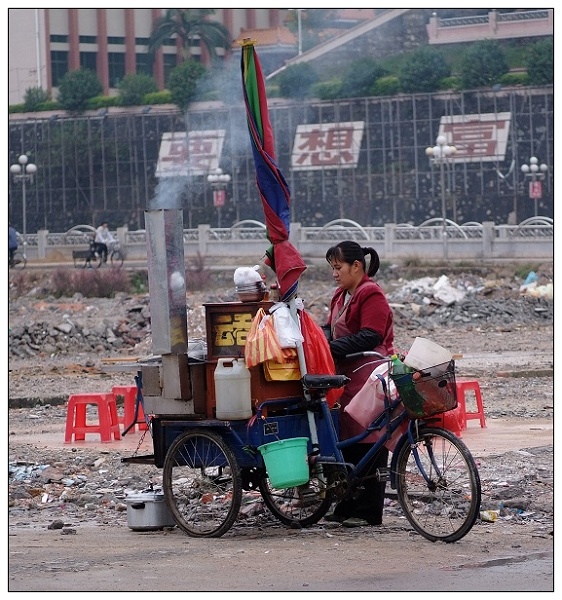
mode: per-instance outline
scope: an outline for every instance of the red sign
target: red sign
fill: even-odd
[[[534,199],[541,199],[542,197],[542,186],[541,181],[531,181],[529,184],[529,198]]]
[[[511,112],[502,112],[500,113],[491,113],[445,116],[441,118],[439,134],[445,136],[447,143],[455,146],[457,150],[454,156],[454,162],[496,162],[505,160],[508,139],[511,121]]]
[[[354,122],[298,125],[294,140],[291,165],[293,170],[312,170],[342,168],[356,168],[360,151],[364,127],[364,121]]]
[[[213,191],[213,195],[214,207],[222,207],[225,205],[226,193],[224,189],[218,189]]]

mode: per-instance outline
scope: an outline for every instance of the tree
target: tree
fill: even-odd
[[[152,77],[146,74],[128,74],[118,83],[118,91],[121,105],[126,106],[130,106],[143,104],[143,99],[146,94],[158,91],[156,83]]]
[[[183,50],[183,57],[184,61],[192,57],[190,47],[194,39],[199,38],[213,60],[217,57],[216,48],[222,48],[227,51],[231,49],[232,43],[228,29],[221,23],[206,19],[210,15],[216,14],[214,9],[168,9],[165,14],[154,22],[152,31],[149,40],[149,53],[153,56],[158,49],[171,37],[176,36],[181,39]]]
[[[554,55],[553,42],[552,37],[538,42],[529,48],[528,56],[526,62],[526,66],[529,78],[529,84],[538,85],[553,84],[554,74],[554,68],[553,59]]]
[[[67,72],[62,79],[59,86],[59,92],[58,101],[63,108],[72,113],[80,113],[86,110],[88,100],[102,93],[103,88],[95,72],[86,68],[81,68],[77,70]]]
[[[198,80],[202,78],[206,71],[204,67],[199,62],[192,60],[188,60],[172,70],[169,78],[168,87],[172,95],[172,100],[180,109],[185,110],[189,104],[194,99],[196,92]]]
[[[275,82],[279,84],[280,92],[282,97],[300,99],[306,98],[310,93],[311,87],[317,82],[318,77],[313,67],[308,63],[299,63],[288,67],[278,75]]]
[[[504,52],[499,44],[494,40],[485,40],[471,45],[465,51],[461,60],[460,71],[461,82],[464,89],[469,89],[481,87],[491,86],[498,82],[501,76],[509,71],[509,67],[505,58]]]
[[[431,92],[439,89],[440,81],[451,74],[450,66],[440,51],[430,46],[422,46],[407,57],[404,60],[399,70],[399,77],[401,90],[406,93],[416,93]]]
[[[340,92],[340,97],[364,97],[370,95],[372,86],[376,80],[388,74],[388,72],[373,59],[366,57],[353,61],[346,69],[342,81],[342,88]]]

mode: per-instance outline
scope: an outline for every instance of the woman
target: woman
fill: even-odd
[[[351,379],[339,400],[342,409],[340,413],[340,439],[347,439],[362,432],[363,428],[342,410],[362,387],[375,367],[372,357],[346,358],[349,354],[367,351],[376,351],[386,356],[394,353],[393,313],[380,286],[371,279],[378,271],[380,264],[379,256],[373,248],[362,247],[355,241],[343,241],[327,250],[326,258],[332,269],[332,274],[338,286],[332,298],[328,323],[331,334],[330,348],[339,374],[344,374]],[[377,525],[382,523],[385,490],[386,482],[367,479],[358,497],[340,502],[328,519],[341,522],[346,526]],[[355,465],[373,445],[369,443],[357,443],[344,450],[344,458]],[[387,466],[388,450],[383,448],[369,466],[371,472]],[[366,254],[370,257],[367,269]]]

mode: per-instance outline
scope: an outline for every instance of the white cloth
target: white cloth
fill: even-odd
[[[95,242],[100,243],[109,244],[115,241],[115,240],[108,228],[102,227],[104,226],[99,226],[96,230]]]

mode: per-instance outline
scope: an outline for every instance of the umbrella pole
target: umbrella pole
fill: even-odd
[[[307,409],[307,415],[311,437],[312,449],[313,454],[319,451],[319,441],[316,423],[313,412]],[[307,373],[306,362],[303,345],[302,342],[297,342],[296,347],[301,377]],[[296,294],[288,302],[289,311],[293,319],[300,329],[300,323],[297,312],[296,305]],[[304,395],[307,401],[311,401],[310,393],[308,390],[303,388]]]

